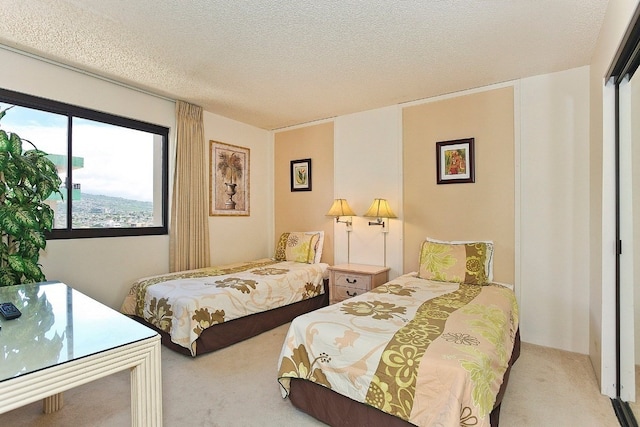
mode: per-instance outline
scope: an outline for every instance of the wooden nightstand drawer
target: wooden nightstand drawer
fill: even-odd
[[[334,294],[330,296],[335,300],[339,301],[353,297],[357,295],[360,295],[368,291],[367,289],[356,288],[341,286],[334,286]]]
[[[352,288],[357,290],[361,290],[365,292],[371,289],[371,275],[360,275],[352,273],[339,272],[335,272],[335,285],[338,287]]]
[[[329,267],[330,275],[330,302],[335,303],[364,293],[388,281],[388,273],[390,269],[388,267],[354,264],[344,264]]]

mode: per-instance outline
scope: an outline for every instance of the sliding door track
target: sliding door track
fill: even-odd
[[[638,424],[632,411],[628,403],[617,398],[611,400],[615,413],[620,423],[621,427],[638,427]]]

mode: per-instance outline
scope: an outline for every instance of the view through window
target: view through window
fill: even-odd
[[[168,129],[163,127],[19,94],[0,91],[0,109],[10,108],[0,122],[1,129],[18,134],[23,140],[27,140],[46,153],[56,166],[63,184],[60,190],[63,196],[54,193],[48,201],[55,213],[54,229],[48,238],[101,237],[127,235],[166,234],[167,202],[167,149]],[[26,142],[22,149],[32,148]]]

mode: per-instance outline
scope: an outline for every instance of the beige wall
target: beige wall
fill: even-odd
[[[493,240],[495,245],[494,280],[514,283],[515,271],[514,164],[514,112],[513,87],[507,87],[405,108],[403,112],[403,146],[404,254],[404,272],[416,271],[418,266],[417,254],[421,242],[427,236],[444,240]],[[475,137],[475,183],[461,184],[436,184],[436,142],[466,138]]]
[[[321,261],[332,264],[334,260],[333,243],[333,218],[325,216],[330,207],[333,200],[334,174],[334,126],[333,121],[294,129],[281,131],[275,134],[274,151],[274,192],[275,240],[282,233],[288,231],[325,231],[325,242]],[[311,158],[312,191],[300,191],[292,192],[290,184],[290,162],[294,160]]]

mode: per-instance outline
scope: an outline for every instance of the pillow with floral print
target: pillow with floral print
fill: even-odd
[[[484,241],[470,242],[445,242],[428,239],[422,243],[419,260],[419,278],[438,281],[463,283],[481,285],[485,285],[492,281],[493,243]]]
[[[305,263],[315,263],[317,245],[320,238],[320,233],[292,232],[285,232],[280,237],[276,246],[275,257],[276,261],[291,261]]]

